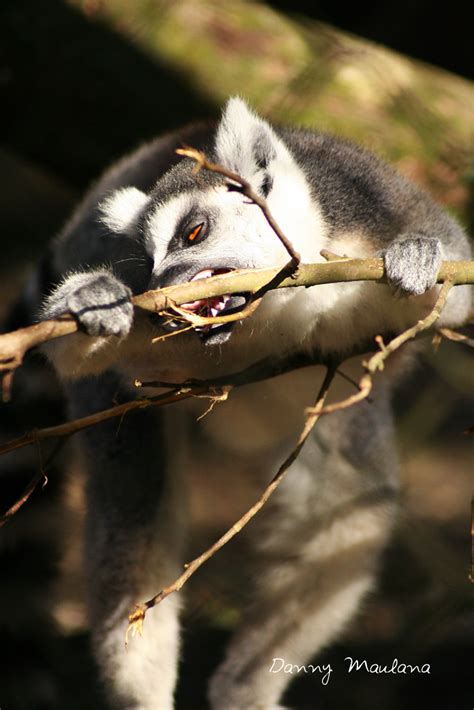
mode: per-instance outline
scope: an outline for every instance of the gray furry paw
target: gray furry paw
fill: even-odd
[[[383,253],[385,272],[388,283],[393,287],[406,295],[420,295],[424,293],[435,285],[442,258],[441,244],[439,240],[421,234],[413,233],[402,237],[390,245]]]
[[[133,320],[133,306],[130,299],[132,294],[130,289],[106,269],[94,272],[75,274],[71,276],[52,294],[43,310],[43,317],[54,317],[60,313],[69,312],[73,314],[82,330],[92,336],[113,336],[124,337],[129,333]]]

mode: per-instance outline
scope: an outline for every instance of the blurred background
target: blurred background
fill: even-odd
[[[22,319],[22,313],[7,314],[49,239],[56,233],[89,183],[114,159],[162,131],[199,118],[215,118],[228,95],[238,93],[275,121],[310,126],[355,140],[396,165],[407,176],[421,184],[462,221],[472,235],[474,221],[473,117],[474,113],[472,24],[459,0],[439,9],[427,0],[359,3],[352,7],[324,0],[263,2],[205,0],[2,0],[0,7],[0,213],[2,241],[0,314],[6,330]],[[351,710],[424,708],[450,710],[472,707],[472,665],[474,608],[469,580],[472,439],[463,432],[474,425],[472,353],[459,344],[443,342],[437,353],[430,352],[396,398],[403,482],[402,509],[396,535],[386,554],[381,583],[343,639],[319,660],[334,665],[334,679],[326,688],[310,676],[296,681],[285,702],[298,710],[340,710],[350,701]],[[105,707],[89,647],[82,581],[80,533],[83,516],[83,480],[68,443],[48,466],[49,447],[25,450],[0,458],[0,500],[3,511],[15,500],[40,464],[47,468],[48,485],[34,496],[0,534],[0,640],[0,707],[4,710],[80,709]],[[178,693],[178,710],[205,710],[205,682],[239,616],[244,584],[238,573],[244,545],[237,539],[189,582],[185,620],[183,676]],[[251,471],[232,470],[231,463],[224,481],[221,470],[197,472],[191,498],[191,515],[197,531],[191,553],[201,550],[248,507],[257,494]],[[64,412],[55,378],[34,355],[15,381],[13,402],[0,408],[2,439],[63,420]],[[431,675],[396,676],[346,675],[343,658],[348,655],[380,662],[432,663]]]

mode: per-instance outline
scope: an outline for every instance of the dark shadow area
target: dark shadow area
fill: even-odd
[[[159,133],[198,118],[207,118],[215,113],[214,108],[202,95],[198,94],[187,79],[168,66],[150,58],[104,25],[91,21],[61,0],[4,0],[0,6],[0,180],[2,187],[0,198],[0,215],[5,264],[11,258],[35,260],[43,245],[60,227],[83,190],[111,162]]]
[[[84,189],[108,164],[136,146],[166,130],[214,113],[214,107],[197,93],[186,78],[149,57],[101,24],[89,22],[84,16],[60,0],[6,0],[0,4],[0,184],[0,226],[2,237],[2,317],[10,300],[26,277],[24,273],[44,251],[44,245],[60,228]],[[0,532],[0,565],[2,570],[0,634],[4,643],[0,673],[0,707],[18,710],[101,707],[101,692],[85,635],[61,636],[51,612],[54,584],[57,577],[64,520],[61,511],[64,486],[60,459],[56,458],[53,465],[47,468],[48,484],[45,490],[38,489],[16,518]],[[12,403],[1,408],[2,441],[16,436],[28,429],[64,421],[65,415],[55,377],[33,356],[15,379]],[[3,511],[18,498],[42,462],[47,462],[50,446],[25,450],[18,457],[6,456],[0,462],[0,495]],[[18,327],[23,317],[18,310],[9,323],[2,322],[2,330]]]
[[[106,165],[138,144],[168,129],[200,117],[208,117],[213,108],[192,87],[190,82],[167,66],[154,61],[101,24],[90,22],[81,14],[60,0],[3,0],[0,9],[0,100],[2,107],[1,128],[2,142],[11,150],[51,172],[75,188],[84,188]]]
[[[474,77],[474,47],[472,39],[472,24],[469,20],[470,12],[467,5],[459,0],[446,4],[438,4],[425,0],[417,0],[413,3],[408,0],[389,0],[383,3],[372,0],[351,4],[329,0],[271,0],[270,4],[286,13],[296,13],[327,22],[345,30],[387,46],[399,52],[436,65],[469,78]]]

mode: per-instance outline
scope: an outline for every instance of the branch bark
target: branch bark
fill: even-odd
[[[329,283],[365,280],[384,281],[384,267],[382,258],[356,259],[336,256],[324,249],[321,253],[328,263],[301,264],[299,255],[274,218],[265,199],[253,190],[249,182],[237,174],[224,167],[209,161],[203,152],[187,146],[175,152],[196,161],[194,172],[204,169],[226,176],[228,190],[237,190],[260,208],[269,225],[290,256],[290,261],[282,267],[270,269],[238,270],[206,279],[147,292],[131,297],[134,307],[157,313],[163,313],[170,309],[183,319],[194,325],[225,323],[241,319],[251,314],[258,305],[258,300],[269,290],[282,287],[310,286]],[[46,321],[0,336],[0,371],[4,401],[9,399],[13,373],[21,364],[28,350],[47,341],[78,331],[78,325],[69,313],[57,319]],[[250,303],[241,311],[212,318],[205,318],[178,308],[182,304],[228,294],[243,294],[251,294]],[[474,261],[443,262],[438,275],[438,284],[448,280],[454,285],[474,282]]]
[[[257,294],[282,273],[281,267],[266,269],[238,270],[206,279],[146,292],[131,298],[134,306],[143,310],[158,313],[164,312],[175,304],[179,305],[197,300],[230,294]],[[296,273],[278,284],[277,288],[308,286],[331,283],[369,280],[383,282],[384,278],[383,260],[379,258],[358,259],[342,258],[324,263],[300,264]],[[56,338],[64,336],[78,331],[78,325],[72,316],[66,314],[60,318],[41,322],[0,336],[0,373],[10,373],[20,366],[27,351],[34,347]],[[444,261],[438,275],[438,283],[450,280],[454,285],[474,283],[474,260],[472,261]],[[214,323],[225,322],[229,315],[213,318]],[[235,321],[243,317],[238,312],[231,316]]]

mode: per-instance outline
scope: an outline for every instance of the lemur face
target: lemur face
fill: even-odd
[[[149,288],[158,288],[205,278],[239,269],[267,267],[285,263],[288,258],[284,250],[258,207],[237,192],[229,191],[225,185],[218,185],[201,192],[196,190],[175,196],[164,204],[152,205],[145,218],[143,230],[145,247],[153,262],[153,270]],[[205,316],[216,316],[242,307],[248,299],[247,294],[237,295],[227,295],[186,304],[187,309]],[[200,336],[209,342],[223,341],[232,331],[233,323],[199,327]]]
[[[150,288],[158,288],[208,277],[237,269],[274,267],[283,266],[290,257],[258,206],[233,187],[223,176],[202,169],[196,176],[192,171],[193,161],[186,159],[172,167],[160,178],[151,192],[147,195],[134,187],[124,188],[114,193],[101,204],[101,219],[111,235],[120,234],[141,242],[152,265]],[[296,162],[288,148],[267,123],[255,115],[240,100],[232,100],[229,105],[217,130],[211,156],[214,161],[245,179],[256,193],[265,198],[274,217],[287,236],[306,261],[314,261],[318,257],[324,235],[324,226],[319,209],[309,188],[304,172]],[[215,315],[243,306],[246,296],[229,296],[188,304],[188,308],[204,315]],[[232,326],[219,325],[201,331],[208,341],[231,332]]]

